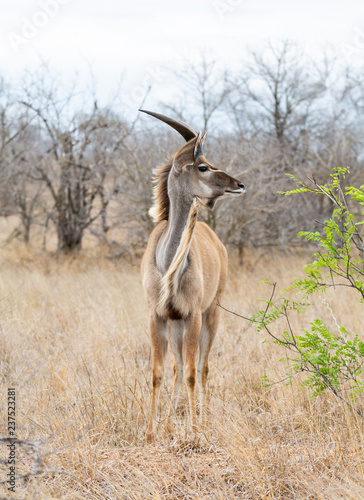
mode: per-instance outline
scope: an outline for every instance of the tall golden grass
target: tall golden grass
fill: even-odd
[[[279,383],[265,389],[260,378],[265,374],[275,381],[285,377],[284,363],[278,361],[285,355],[279,346],[262,342],[268,339],[248,323],[222,311],[220,328],[211,356],[209,387],[210,412],[208,429],[196,437],[189,434],[183,394],[173,439],[166,437],[163,426],[172,382],[171,362],[169,357],[162,394],[157,446],[145,447],[144,437],[151,393],[151,353],[147,327],[147,312],[138,268],[123,261],[112,261],[93,250],[72,258],[57,259],[16,244],[0,249],[0,275],[1,435],[7,435],[7,387],[16,386],[18,438],[39,444],[17,446],[17,474],[42,473],[17,480],[17,498],[28,499],[148,499],[364,499],[363,422],[330,393],[312,400],[297,376],[290,386]],[[250,254],[242,266],[232,260],[223,305],[248,316],[259,307],[258,298],[268,297],[270,291],[260,280],[276,280],[282,289],[298,274],[307,257],[272,255],[259,258]],[[313,307],[296,320],[303,328],[313,317],[325,317],[333,329],[336,321],[363,332],[363,307],[351,291],[344,294],[317,296]],[[0,497],[12,497],[5,484],[1,484]],[[7,465],[2,463],[0,480],[6,479]],[[7,449],[3,444],[0,458],[7,459]]]

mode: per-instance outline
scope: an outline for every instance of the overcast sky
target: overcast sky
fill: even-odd
[[[203,51],[217,59],[220,63],[232,68],[238,67],[248,45],[253,46],[266,39],[292,38],[303,42],[311,53],[319,53],[326,42],[333,44],[339,56],[351,60],[364,59],[364,0],[186,0],[179,2],[168,0],[14,0],[10,1],[0,0],[1,39],[0,50],[1,73],[8,78],[12,78],[26,69],[33,70],[42,58],[50,62],[51,67],[60,71],[66,81],[76,69],[86,79],[91,65],[101,95],[105,97],[112,92],[123,74],[123,90],[126,94],[130,105],[137,107],[146,88],[152,83],[152,90],[148,100],[160,99],[169,89],[164,66],[177,66],[185,59],[194,59]]]

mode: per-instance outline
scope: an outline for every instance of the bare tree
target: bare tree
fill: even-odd
[[[30,226],[33,222],[35,208],[39,199],[40,191],[39,186],[35,187],[30,178],[27,159],[33,154],[36,148],[35,129],[32,123],[32,118],[26,110],[19,103],[17,93],[1,78],[0,83],[0,212],[1,216],[19,215],[23,231],[16,229],[14,234],[22,234],[25,242],[29,241]]]
[[[226,109],[225,105],[233,87],[229,82],[227,70],[221,70],[218,65],[216,60],[208,58],[204,53],[196,63],[190,61],[186,62],[180,70],[174,71],[170,71],[178,83],[180,91],[174,98],[176,104],[163,106],[167,110],[177,116],[181,119],[194,122],[207,132],[213,132],[216,127],[216,122],[227,121]]]
[[[83,104],[75,88],[62,93],[48,74],[33,79],[33,84],[28,85],[25,92],[26,96],[22,103],[33,115],[41,128],[44,147],[34,165],[34,179],[45,185],[54,204],[49,209],[50,216],[56,227],[58,239],[58,251],[73,251],[81,248],[84,231],[99,218],[103,218],[105,227],[106,208],[115,189],[107,189],[107,181],[114,168],[114,162],[120,143],[120,138],[125,132],[122,122],[108,109],[100,110],[96,101],[90,101],[90,95],[81,95],[84,102],[88,99],[87,104]]]
[[[273,136],[278,140],[284,140],[292,142],[293,137],[296,141],[301,132],[312,125],[312,109],[317,101],[325,94],[326,87],[322,72],[314,71],[315,67],[311,60],[310,64],[298,45],[291,41],[285,40],[278,44],[268,43],[260,50],[252,50],[250,54],[251,60],[245,64],[243,74],[237,77],[235,98],[232,102],[233,106],[233,113],[237,121],[247,118],[244,112],[248,111],[248,117],[254,132],[263,132]],[[243,114],[239,117],[239,107],[243,103]]]
[[[41,145],[38,140],[39,131],[37,126],[31,124],[13,141],[11,149],[13,154],[10,168],[11,176],[5,185],[10,197],[4,210],[10,212],[9,214],[18,214],[22,229],[18,231],[23,237],[25,243],[29,243],[31,226],[35,223],[40,224],[44,224],[44,215],[46,211],[44,195],[45,186],[34,178],[36,165],[41,151]]]

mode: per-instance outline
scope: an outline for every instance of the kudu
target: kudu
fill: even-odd
[[[218,327],[219,313],[218,303],[225,287],[227,271],[227,253],[225,247],[206,223],[196,221],[199,207],[206,206],[212,209],[218,199],[242,195],[245,185],[209,163],[203,153],[204,134],[199,133],[184,123],[150,111],[140,110],[170,125],[184,137],[186,144],[166,163],[155,169],[154,205],[149,212],[158,224],[151,233],[141,266],[142,279],[149,310],[149,328],[151,337],[153,362],[151,411],[146,436],[147,444],[155,441],[155,425],[157,408],[164,369],[164,361],[169,341],[174,357],[174,389],[168,416],[168,429],[172,410],[176,410],[185,367],[191,426],[195,431],[197,424],[195,390],[196,374],[200,390],[200,413],[204,420],[206,400],[205,392],[208,374],[208,356]],[[196,371],[196,358],[199,350],[199,357]]]

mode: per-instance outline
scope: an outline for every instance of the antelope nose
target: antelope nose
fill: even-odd
[[[245,187],[243,183],[238,183],[238,185],[241,189],[245,189]]]

